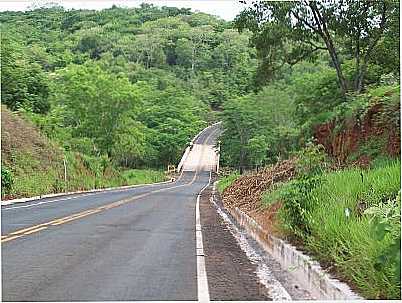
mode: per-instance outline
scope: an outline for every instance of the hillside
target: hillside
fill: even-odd
[[[11,170],[13,177],[13,190],[8,193],[12,196],[21,195],[34,191],[37,193],[43,192],[42,185],[46,188],[50,187],[52,192],[60,190],[57,186],[51,179],[60,180],[63,172],[63,152],[55,145],[50,143],[48,139],[39,133],[38,129],[29,122],[23,119],[19,116],[10,112],[4,105],[1,109],[1,144],[2,148],[1,152],[2,166],[2,170]],[[19,188],[24,188],[24,192],[19,193]],[[3,188],[3,192],[7,189]]]
[[[251,42],[257,50],[258,64],[256,78],[261,86],[259,90],[224,102],[221,117],[225,131],[221,138],[222,170],[218,187],[226,208],[237,207],[252,216],[270,233],[286,239],[310,255],[329,271],[346,282],[363,297],[370,299],[401,299],[400,276],[401,207],[400,186],[401,127],[400,120],[399,2],[380,1],[370,2],[351,1],[326,3],[322,1],[300,2],[262,1],[243,11],[236,20],[236,28],[250,30],[252,34]]]
[[[10,112],[6,107],[2,106],[1,113],[1,137],[2,193],[2,199],[7,199],[21,197],[26,197],[65,191],[83,190],[104,187],[127,185],[156,182],[166,180],[163,172],[147,170],[133,170],[117,171],[109,162],[102,163],[95,158],[90,158],[75,152],[64,152],[60,147],[41,134],[38,128],[21,115]],[[64,170],[63,157],[66,161],[67,175],[67,182],[64,182]],[[3,186],[7,175],[11,180],[10,186]]]
[[[38,180],[46,179],[46,175],[27,178],[21,186],[18,177],[11,194],[24,195],[48,191],[52,192],[62,189],[64,181],[60,183],[63,162],[61,157],[63,153],[74,171],[83,171],[82,180],[70,180],[69,188],[102,186],[103,174],[110,174],[110,178],[116,178],[127,170],[156,171],[166,170],[168,165],[177,164],[190,139],[210,122],[216,120],[215,109],[220,109],[224,101],[253,90],[253,74],[257,65],[254,48],[248,46],[249,32],[240,33],[234,29],[232,23],[204,13],[193,13],[189,10],[170,7],[158,7],[143,3],[139,8],[126,8],[114,7],[102,10],[66,10],[61,7],[52,5],[25,12],[0,12],[2,64],[1,82],[2,102],[12,112],[23,112],[24,118],[36,126],[41,138],[47,138],[61,151],[47,154],[36,146],[26,145],[30,153],[20,151],[22,160],[11,162],[8,155],[11,151],[5,150],[5,166],[19,176],[36,169],[46,171],[47,157],[51,158],[49,166],[55,169],[47,175],[54,181],[45,180],[41,182],[46,189],[34,189]],[[11,124],[5,123],[3,129],[4,134],[12,133]],[[125,183],[121,181],[112,181],[117,184]],[[23,168],[25,162],[30,164]]]
[[[19,156],[19,153],[28,155],[32,157],[33,162],[37,162],[39,167],[43,170],[56,165],[62,161],[62,154],[58,148],[48,140],[45,136],[41,135],[37,128],[31,123],[23,119],[20,115],[11,113],[5,106],[1,106],[1,126],[2,130],[1,137],[2,150],[1,151],[2,161],[4,165],[9,167],[13,165],[13,164]]]

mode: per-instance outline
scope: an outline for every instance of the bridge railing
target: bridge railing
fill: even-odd
[[[196,135],[194,137],[191,141],[189,145],[190,146],[187,146],[179,163],[177,166],[177,172],[180,172],[182,169],[185,162],[186,161],[191,150],[195,140],[205,131],[210,128],[218,124],[222,123],[221,121],[219,122],[217,122],[207,127],[202,130]],[[219,164],[218,165],[219,167]],[[217,169],[218,171],[218,168]]]

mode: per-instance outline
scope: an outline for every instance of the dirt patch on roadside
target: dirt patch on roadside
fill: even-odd
[[[29,154],[42,165],[45,169],[59,163],[62,158],[61,152],[52,145],[47,138],[43,136],[33,124],[25,120],[17,114],[10,111],[3,105],[1,108],[1,126],[2,130],[1,137],[1,143],[2,151],[1,149],[2,163],[8,165],[12,165],[14,157],[16,153],[25,154]]]
[[[238,207],[242,210],[248,212],[258,209],[260,207],[261,197],[262,193],[275,183],[280,182],[285,182],[291,179],[295,174],[296,159],[289,159],[291,160],[286,160],[270,167],[265,168],[259,172],[255,174],[244,175],[237,180],[223,192],[223,203],[226,208]]]
[[[222,199],[223,203],[226,208],[232,208],[237,207],[253,218],[266,230],[276,232],[274,227],[276,220],[276,216],[281,206],[280,202],[275,203],[264,209],[261,204],[261,195],[274,184],[278,182],[287,182],[295,176],[296,164],[296,159],[288,159],[270,167],[265,168],[257,173],[245,175],[236,180],[232,185],[225,189],[222,195]]]
[[[260,283],[256,273],[257,266],[251,262],[239,246],[222,219],[217,213],[214,207],[209,200],[211,193],[211,186],[203,192],[200,202],[201,224],[202,228],[204,249],[210,296],[211,300],[262,301],[272,300],[268,297],[266,287]]]

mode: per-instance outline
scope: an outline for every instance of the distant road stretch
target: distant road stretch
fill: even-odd
[[[198,193],[209,183],[210,171],[215,169],[216,161],[216,154],[213,147],[219,134],[219,126],[214,126],[206,129],[198,136],[183,168],[183,172],[176,182],[150,185],[133,188],[45,199],[2,206],[2,301],[65,301],[176,300],[198,300],[195,225],[196,201]]]

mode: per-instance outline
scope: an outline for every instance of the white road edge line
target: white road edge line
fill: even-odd
[[[5,211],[10,210],[22,208],[28,208],[40,205],[45,204],[62,201],[74,199],[78,199],[83,197],[102,194],[107,193],[111,193],[128,191],[139,187],[150,187],[158,185],[162,185],[167,184],[172,182],[170,181],[163,181],[165,182],[161,182],[145,184],[134,185],[126,188],[118,188],[110,190],[100,191],[96,192],[82,193],[83,194],[77,193],[76,195],[71,197],[67,196],[68,197],[52,200],[44,201],[36,203],[26,205],[14,206],[6,207],[9,205],[14,205],[12,204],[4,205],[2,206],[7,206],[1,209],[1,211]],[[182,172],[179,177],[176,181],[176,183],[179,182],[182,177],[183,173],[184,172]],[[26,201],[29,202],[31,201]]]
[[[210,185],[212,174],[211,170],[210,173],[208,184],[202,188],[197,197],[196,208],[196,246],[197,268],[197,278],[198,298],[198,302],[209,302],[210,300],[208,284],[206,269],[205,264],[205,257],[203,247],[202,231],[201,227],[200,218],[200,210],[199,205],[202,192]]]

